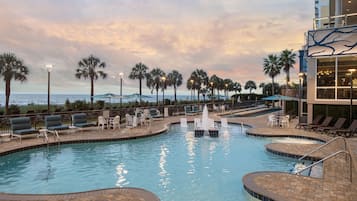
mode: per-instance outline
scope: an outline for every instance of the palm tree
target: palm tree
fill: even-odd
[[[192,72],[190,77],[187,82],[187,87],[191,87],[191,89],[196,90],[197,90],[197,94],[198,100],[199,102],[199,97],[201,90],[202,85],[205,86],[209,85],[208,84],[208,76],[206,72],[204,70],[200,69],[196,69],[196,70]],[[191,80],[193,80],[193,84],[192,85]],[[193,86],[190,86],[191,85]]]
[[[138,79],[139,81],[139,91],[140,101],[141,103],[142,89],[142,80],[146,78],[148,69],[148,67],[144,64],[140,62],[141,63],[136,64],[132,69],[132,71],[129,76],[129,78],[135,80],[133,79]]]
[[[174,94],[175,104],[177,101],[176,92],[178,87],[182,85],[182,79],[183,81],[182,73],[181,75],[178,71],[174,70],[167,75],[168,83],[169,86],[173,86],[174,90]]]
[[[224,79],[223,81],[225,93],[226,93],[225,95],[228,99],[228,94],[231,90],[232,91],[233,86],[233,82],[232,80],[227,78],[228,79]]]
[[[219,77],[215,74],[213,75],[209,78],[209,87],[211,90],[211,97],[214,98],[214,89],[217,88]]]
[[[154,68],[147,74],[147,78],[146,79],[147,85],[151,90],[152,93],[154,89],[156,92],[156,100],[158,105],[158,92],[161,86],[162,78],[166,74],[159,68]]]
[[[232,88],[233,92],[234,90],[236,95],[237,93],[238,91],[240,94],[241,90],[241,84],[238,82],[234,82]]]
[[[294,51],[286,49],[281,52],[280,57],[279,65],[282,66],[283,69],[286,74],[286,86],[290,86],[288,84],[290,81],[290,76],[289,74],[290,68],[293,68],[293,66],[296,62],[296,54],[292,52]]]
[[[264,62],[263,65],[264,69],[264,73],[268,75],[272,78],[272,95],[274,95],[274,79],[279,73],[280,75],[281,65],[279,65],[279,60],[277,55],[270,54],[267,58],[264,58]]]
[[[29,73],[28,67],[26,67],[20,59],[15,56],[15,54],[11,53],[5,53],[1,55],[0,56],[0,72],[5,82],[5,95],[6,99],[5,104],[5,114],[8,114],[9,102],[10,95],[11,91],[11,80],[18,80],[22,82],[26,81],[27,79],[26,75],[30,74]]]
[[[254,89],[255,91],[256,87],[256,83],[254,81],[250,80],[248,81],[247,81],[244,88],[247,90],[248,88],[249,90],[250,95],[252,93],[250,92]]]
[[[107,75],[104,71],[100,70],[100,68],[105,68],[106,66],[105,62],[103,62],[98,58],[92,55],[91,55],[87,58],[81,58],[83,59],[78,62],[78,67],[76,70],[75,77],[79,79],[83,78],[86,79],[90,79],[91,85],[91,94],[90,92],[91,100],[91,107],[93,107],[94,84],[94,81],[98,79],[100,76],[103,80],[104,79],[108,76]]]

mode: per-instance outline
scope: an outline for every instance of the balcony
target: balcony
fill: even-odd
[[[350,14],[346,14],[335,16],[331,16],[318,18],[314,18],[314,24],[313,22],[314,30],[322,29],[337,28],[338,28],[350,26],[357,25],[357,13],[348,13]]]

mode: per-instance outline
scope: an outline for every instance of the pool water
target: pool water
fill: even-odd
[[[191,126],[186,130],[177,125],[172,125],[167,133],[152,137],[132,140],[78,144],[65,144],[58,146],[44,147],[23,151],[0,157],[0,192],[19,193],[66,193],[114,187],[137,187],[146,189],[158,195],[162,201],[173,201],[188,200],[193,201],[210,200],[214,201],[245,200],[251,199],[243,188],[242,177],[247,173],[257,171],[267,171],[271,170],[288,172],[296,160],[272,154],[266,151],[264,145],[272,142],[272,138],[253,137],[245,135],[245,129],[238,126],[232,125],[226,130],[221,130],[219,138],[211,138],[207,136],[200,138],[195,138]]]

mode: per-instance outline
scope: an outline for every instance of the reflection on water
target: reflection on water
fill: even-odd
[[[128,172],[125,168],[125,167],[124,163],[120,163],[116,168],[116,173],[118,177],[118,179],[116,183],[116,186],[121,187],[122,187],[129,184],[129,182],[127,182],[125,175],[129,174],[128,173]]]
[[[189,168],[187,172],[187,174],[189,174],[190,175],[195,173],[195,146],[196,140],[192,131],[188,132],[186,132],[185,137],[186,142],[187,146],[187,152],[189,159],[188,157],[187,163],[189,164]]]
[[[169,151],[165,144],[162,144],[160,148],[161,152],[160,153],[159,166],[160,170],[159,174],[160,178],[160,184],[165,190],[170,183],[169,174],[165,168],[166,164],[166,158],[169,152]]]

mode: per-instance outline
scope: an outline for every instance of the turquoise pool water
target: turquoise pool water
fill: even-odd
[[[195,138],[192,132],[188,132],[177,125],[173,125],[167,133],[152,137],[127,141],[122,141],[80,144],[71,144],[33,149],[15,153],[0,157],[0,192],[23,193],[64,193],[123,186],[144,188],[158,195],[162,201],[201,200],[223,201],[238,200],[247,200],[251,197],[243,190],[242,179],[243,175],[249,172],[266,170],[283,171],[288,172],[294,162],[293,159],[272,154],[265,150],[264,144],[272,142],[273,138],[266,138],[246,136],[241,127],[232,125],[228,130],[220,132],[220,138],[211,138],[207,136],[200,138]],[[300,140],[294,138],[295,142]]]

